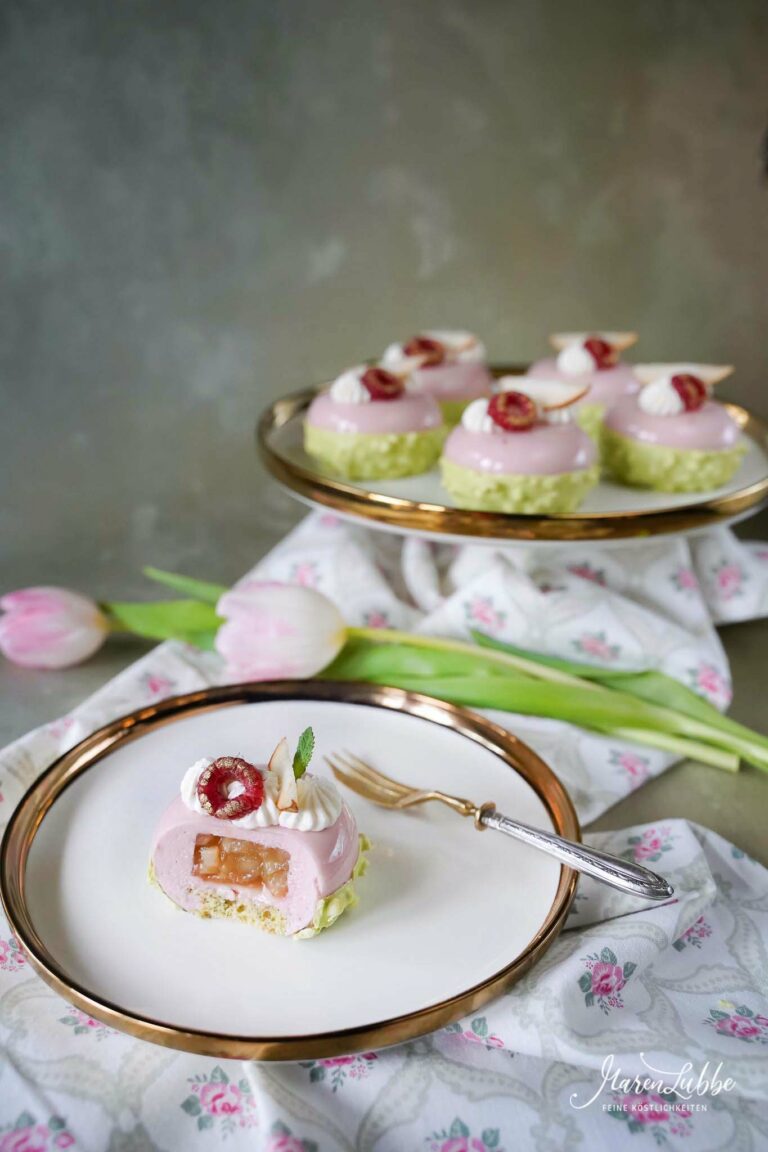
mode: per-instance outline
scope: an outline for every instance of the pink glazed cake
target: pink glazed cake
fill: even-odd
[[[521,377],[506,377],[499,382],[501,390],[489,400],[479,399],[467,407],[460,423],[448,436],[441,461],[442,481],[459,507],[523,514],[563,514],[573,511],[598,480],[597,450],[594,442],[571,417],[568,410],[584,393],[570,384],[529,380]]]
[[[589,393],[574,407],[578,421],[591,435],[598,436],[606,412],[621,398],[639,392],[640,383],[632,367],[620,361],[620,353],[633,345],[637,339],[636,333],[620,332],[599,332],[595,333],[559,333],[552,336],[550,341],[558,353],[556,357],[545,358],[532,364],[528,372],[529,377],[575,383],[589,387]]]
[[[302,734],[296,754],[292,756],[284,739],[279,743],[267,766],[258,766],[238,757],[200,759],[185,772],[179,794],[165,811],[156,829],[151,853],[150,878],[177,907],[205,918],[231,918],[255,924],[276,935],[309,938],[331,925],[348,908],[356,903],[355,881],[364,872],[367,841],[359,835],[353,815],[342,800],[332,780],[307,773],[303,768],[312,751],[311,729]]]
[[[473,400],[490,394],[493,381],[487,362],[486,348],[473,334],[464,331],[428,330],[401,344],[392,344],[386,349],[382,358],[382,366],[394,372],[411,372],[416,389],[440,402],[446,424],[452,425],[458,422],[466,405]]]
[[[711,388],[731,372],[731,367],[693,364],[638,365],[637,374],[644,382],[638,394],[625,397],[614,405],[606,415],[602,443],[604,463],[607,472],[621,483],[669,492],[691,492],[715,489],[728,482],[736,472],[746,451],[746,443],[739,425],[725,406],[710,398]]]
[[[318,394],[308,409],[304,425],[304,446],[306,453],[332,472],[351,479],[397,478],[427,472],[438,459],[445,435],[442,413],[436,400],[411,387],[411,379],[377,367],[361,365],[343,372],[328,389]]]

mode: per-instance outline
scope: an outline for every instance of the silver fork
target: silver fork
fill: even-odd
[[[671,899],[675,890],[664,878],[648,869],[618,857],[516,821],[498,812],[491,801],[476,806],[472,801],[435,790],[420,790],[401,783],[383,774],[350,753],[324,757],[337,779],[359,795],[383,807],[401,810],[432,801],[441,802],[462,816],[472,817],[477,830],[495,829],[551,855],[572,869],[582,872],[625,892],[651,900],[661,901]]]

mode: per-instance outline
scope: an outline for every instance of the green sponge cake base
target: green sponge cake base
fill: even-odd
[[[444,421],[448,426],[452,427],[460,423],[464,411],[471,401],[469,400],[441,400],[439,402]]]
[[[458,506],[463,508],[521,514],[565,514],[575,510],[588,492],[598,482],[599,470],[598,466],[566,473],[529,475],[485,473],[466,468],[443,457],[441,463],[442,481]]]
[[[306,452],[330,470],[347,478],[358,479],[396,478],[419,474],[429,470],[439,457],[446,434],[445,427],[421,431],[395,434],[343,433],[304,423],[304,447]]]
[[[596,443],[600,444],[604,416],[606,409],[604,404],[585,404],[575,410],[575,419],[578,424]]]
[[[626,485],[649,488],[664,492],[699,492],[719,488],[730,480],[737,470],[747,450],[746,444],[742,442],[729,449],[704,451],[647,444],[624,436],[604,426],[601,439],[601,454],[604,467],[613,479]]]

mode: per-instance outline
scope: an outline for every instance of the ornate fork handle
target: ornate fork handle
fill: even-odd
[[[477,810],[476,825],[480,828],[493,828],[543,851],[578,871],[591,875],[616,888],[647,899],[660,901],[670,899],[674,894],[674,889],[664,878],[646,868],[624,860],[619,857],[565,839],[555,834],[531,827],[498,813],[492,805],[484,805]]]

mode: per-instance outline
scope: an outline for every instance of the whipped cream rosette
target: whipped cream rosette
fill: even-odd
[[[489,399],[477,399],[466,408],[460,424],[449,434],[441,460],[442,482],[459,507],[523,514],[561,514],[574,511],[599,478],[596,445],[573,418],[574,407],[586,394],[586,387],[571,382],[539,380],[511,376],[500,379],[498,392]]]
[[[354,880],[364,872],[367,843],[358,833],[355,821],[332,780],[305,771],[315,743],[310,728],[302,734],[295,755],[283,738],[266,765],[257,765],[237,756],[198,759],[183,775],[180,792],[164,813],[155,832],[149,876],[172,901],[182,909],[204,917],[239,919],[279,935],[308,937],[331,925],[345,909],[357,903]]]
[[[381,367],[362,365],[344,371],[329,387],[318,394],[309,407],[304,424],[304,450],[329,470],[350,479],[394,478],[413,475],[429,470],[438,458],[445,434],[440,406],[433,398],[415,389],[408,371],[394,372]]]
[[[440,403],[445,421],[452,425],[458,422],[465,407],[471,400],[491,394],[492,376],[487,365],[486,347],[471,333],[459,330],[426,330],[403,343],[390,344],[385,351],[381,361],[382,366],[394,372],[406,372],[411,375],[412,385],[425,395],[432,396]]]
[[[583,384],[589,387],[589,392],[577,405],[577,420],[590,434],[597,437],[605,414],[616,401],[639,390],[640,383],[632,367],[620,361],[621,353],[637,342],[637,333],[604,331],[603,332],[557,333],[550,336],[550,342],[557,353],[556,357],[549,357],[533,363],[528,372],[529,377]]]
[[[637,365],[635,371],[642,385],[639,392],[616,403],[606,415],[602,438],[603,465],[613,478],[627,485],[645,487],[667,492],[698,492],[717,488],[731,480],[746,453],[746,444],[739,425],[724,406],[712,398],[713,387],[734,370],[729,366],[689,363],[669,364]]]

